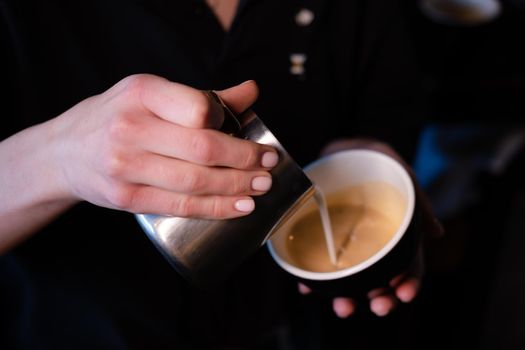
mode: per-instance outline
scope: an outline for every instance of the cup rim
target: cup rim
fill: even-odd
[[[314,161],[304,168],[305,174],[312,168],[319,166],[335,158],[345,157],[350,153],[356,155],[360,154],[378,158],[391,164],[393,167],[398,169],[403,182],[408,189],[407,198],[407,208],[402,222],[393,236],[380,250],[370,257],[360,263],[341,270],[326,272],[316,272],[305,270],[293,265],[281,258],[274,248],[270,238],[267,242],[268,249],[273,259],[285,270],[298,277],[310,280],[331,280],[338,279],[353,275],[370,267],[388,254],[398,243],[404,235],[408,228],[412,220],[415,207],[415,193],[414,184],[407,170],[395,159],[381,152],[372,150],[358,149],[350,149],[341,151],[325,156]]]
[[[495,0],[491,0],[483,2],[476,2],[477,7],[476,8],[478,17],[470,19],[463,20],[453,14],[448,13],[444,10],[439,8],[434,1],[425,0],[420,2],[420,10],[431,19],[446,24],[462,26],[469,26],[478,25],[490,22],[499,16],[501,12],[501,4]],[[469,5],[466,1],[463,5],[467,6]],[[458,2],[457,6],[462,6]]]

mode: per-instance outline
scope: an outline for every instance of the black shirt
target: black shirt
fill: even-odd
[[[201,89],[220,89],[252,78],[258,82],[261,93],[254,109],[301,166],[316,158],[322,146],[331,139],[358,135],[378,137],[392,144],[408,158],[421,116],[421,90],[407,30],[409,23],[404,16],[405,4],[401,1],[332,1],[266,0],[242,2],[230,32],[226,34],[204,1],[127,0],[74,2],[60,1],[0,0],[4,88],[8,91],[1,98],[3,109],[0,135],[2,139],[22,129],[54,117],[85,98],[100,93],[130,74],[151,73]],[[244,264],[230,280],[213,290],[201,291],[190,288],[163,259],[143,233],[131,214],[100,208],[84,203],[78,205],[14,250],[0,259],[0,319],[3,323],[0,344],[1,348],[42,349],[127,349],[182,347],[200,348],[242,347],[253,348],[274,347],[275,339],[281,339],[301,308],[294,282],[270,260],[265,248]],[[291,54],[306,54],[303,74],[291,74]],[[310,25],[297,24],[296,15],[303,8],[311,9],[315,17]]]

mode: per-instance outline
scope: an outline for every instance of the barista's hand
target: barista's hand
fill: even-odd
[[[408,303],[412,301],[418,293],[423,272],[423,249],[420,247],[415,264],[406,272],[391,279],[389,285],[382,288],[371,290],[368,294],[370,310],[378,316],[386,316],[397,306],[399,302]],[[441,236],[443,233],[443,227],[433,215],[430,203],[426,196],[420,187],[411,168],[391,147],[386,144],[372,140],[364,139],[346,139],[333,142],[324,148],[322,155],[325,155],[339,151],[350,149],[366,149],[378,151],[386,154],[398,160],[408,171],[415,185],[416,195],[417,200],[422,212],[421,229],[423,233],[433,236]],[[338,317],[345,318],[353,314],[357,306],[355,301],[351,298],[347,297],[339,297],[333,299],[333,310]],[[299,283],[299,292],[302,294],[308,294],[312,291],[306,286]]]
[[[222,107],[201,91],[151,75],[135,75],[124,79],[105,92],[82,101],[58,117],[26,129],[0,142],[0,230],[0,254],[37,231],[76,203],[84,200],[100,206],[137,213],[155,213],[182,217],[228,218],[246,215],[254,209],[253,196],[263,194],[270,188],[272,181],[269,171],[279,160],[274,148],[230,136],[217,130],[224,119]],[[253,81],[217,93],[235,112],[242,112],[257,99],[258,89]]]
[[[152,75],[134,75],[126,78],[102,94],[83,101],[58,118],[57,138],[61,145],[56,149],[61,160],[58,164],[62,171],[68,193],[72,196],[101,206],[138,213],[153,213],[185,217],[228,218],[246,215],[254,209],[253,196],[266,192],[271,187],[271,177],[268,170],[277,164],[277,154],[273,148],[230,136],[217,130],[222,125],[224,116],[221,106],[199,90]],[[256,84],[251,81],[217,93],[235,112],[245,111],[256,99],[258,92]]]

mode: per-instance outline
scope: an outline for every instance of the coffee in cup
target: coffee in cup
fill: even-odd
[[[357,290],[360,284],[365,292],[371,288],[381,286],[398,273],[404,272],[416,256],[418,237],[414,227],[415,194],[413,184],[409,175],[402,165],[392,158],[379,152],[367,150],[348,150],[329,155],[307,166],[305,172],[315,185],[322,190],[326,198],[333,234],[334,246],[337,258],[335,266],[330,259],[318,207],[312,198],[294,214],[272,237],[268,243],[269,250],[274,259],[280,266],[306,284],[314,288],[331,291],[336,294],[345,292],[348,286],[353,290]]]
[[[330,194],[326,198],[331,223],[336,256],[336,265],[331,262],[326,246],[321,217],[317,206],[309,202],[309,207],[304,209],[304,215],[293,224],[289,231],[286,246],[291,261],[297,266],[306,270],[318,272],[335,271],[359,264],[372,256],[390,241],[401,224],[406,208],[406,200],[400,192],[393,186],[385,182],[371,181],[347,187]]]

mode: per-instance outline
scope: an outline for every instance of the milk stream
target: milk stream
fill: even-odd
[[[330,218],[329,216],[328,205],[327,207],[325,196],[321,189],[317,186],[315,186],[314,198],[318,207],[320,215],[327,247],[331,263],[335,266],[337,266],[337,258]]]

